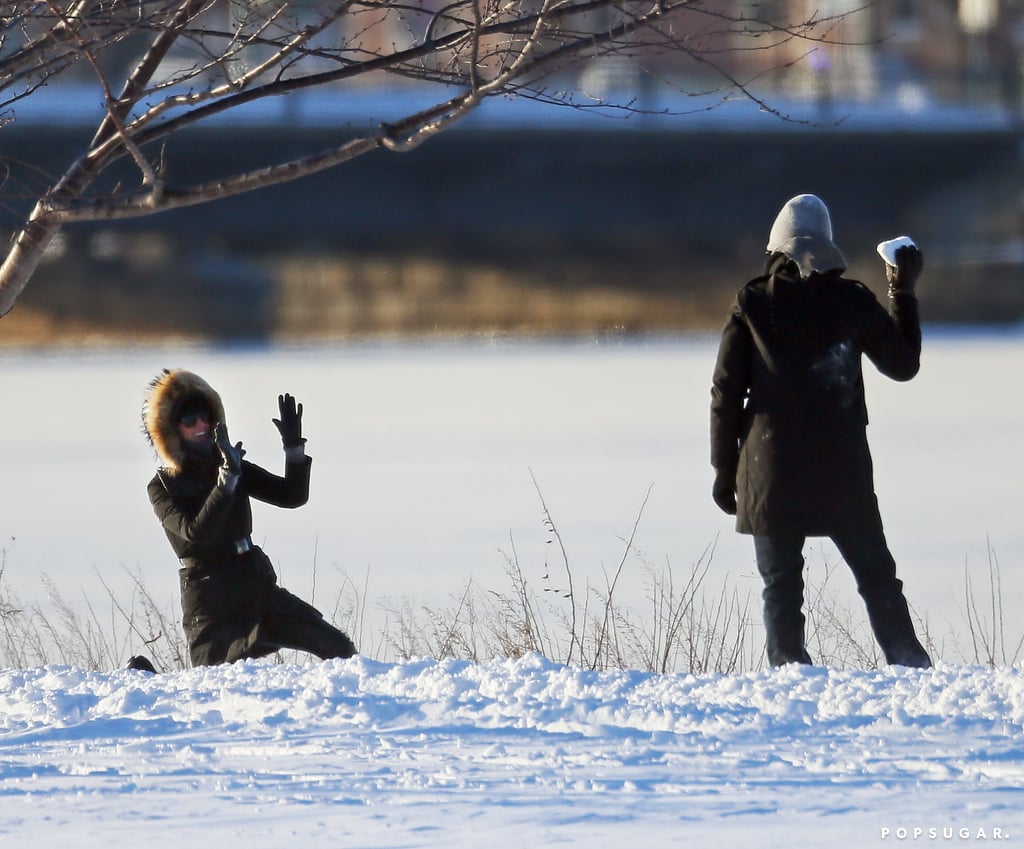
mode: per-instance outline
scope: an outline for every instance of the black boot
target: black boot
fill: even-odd
[[[805,620],[799,605],[795,606],[779,606],[777,598],[772,599],[766,598],[764,608],[764,622],[766,633],[766,650],[769,663],[774,667],[785,665],[789,663],[813,664],[806,649],[804,628]]]
[[[888,664],[917,668],[932,668],[932,661],[917,638],[906,600],[901,593],[861,593],[866,603],[868,615],[875,637],[881,648]]]
[[[859,592],[865,603],[872,630],[888,664],[929,669],[933,665],[926,651],[918,640],[901,581],[897,576],[895,562],[889,550],[879,523],[878,528],[870,528],[860,533],[832,538],[853,572]]]
[[[146,657],[141,655],[131,656],[128,662],[126,668],[133,670],[151,673],[156,673],[157,671],[150,660]]]
[[[932,667],[932,661],[924,648],[915,640],[914,645],[904,645],[890,647],[884,650],[888,663],[914,668],[928,669]]]
[[[764,586],[762,595],[767,657],[771,666],[780,666],[790,663],[812,664],[805,646],[805,619],[802,611],[804,587],[803,576],[802,537],[771,537],[759,536],[754,538],[757,564]]]

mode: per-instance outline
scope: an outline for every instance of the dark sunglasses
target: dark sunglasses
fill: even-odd
[[[208,424],[210,421],[210,415],[204,412],[199,412],[195,413],[189,414],[180,417],[179,422],[181,424],[188,428],[192,428],[200,421]]]

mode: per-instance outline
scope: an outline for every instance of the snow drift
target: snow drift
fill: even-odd
[[[0,671],[0,845],[90,847],[207,845],[277,849],[313,839],[316,846],[515,848],[554,844],[620,848],[628,840],[649,847],[683,844],[724,847],[1018,844],[1024,837],[1024,675],[1019,669],[946,666],[924,671],[889,668],[868,673],[796,667],[740,676],[581,671],[534,656],[482,664],[424,659],[388,664],[363,658],[292,667],[261,661],[156,676],[122,670],[106,673],[59,667]]]

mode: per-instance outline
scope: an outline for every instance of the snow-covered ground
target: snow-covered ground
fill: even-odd
[[[793,667],[742,676],[654,675],[636,672],[585,672],[529,656],[481,664],[425,659],[392,664],[361,658],[299,667],[256,662],[156,676],[122,670],[109,673],[58,667],[0,671],[0,845],[35,849],[212,846],[222,849],[278,849],[291,846],[504,849],[566,845],[598,849],[683,846],[754,849],[777,847],[971,846],[1024,845],[1024,671],[952,666],[923,671],[895,668],[866,672]]]

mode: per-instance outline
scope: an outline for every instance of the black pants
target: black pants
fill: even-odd
[[[325,620],[317,609],[275,584],[263,590],[247,604],[222,617],[208,615],[195,615],[184,620],[193,666],[210,665],[269,655],[283,648],[305,651],[324,659],[339,657],[348,658],[356,654],[356,647],[346,634]]]
[[[858,591],[865,603],[872,630],[888,663],[925,668],[932,666],[930,659],[916,636],[901,582],[897,577],[895,563],[881,531],[868,530],[861,532],[836,534],[831,538],[854,575]],[[802,612],[804,587],[802,550],[806,539],[803,535],[754,536],[756,560],[764,585],[763,598],[768,660],[773,667],[792,662],[811,663],[805,644],[805,620]]]
[[[287,612],[272,611],[263,615],[260,623],[257,640],[240,656],[245,657],[257,657],[272,653],[283,648],[290,648],[308,652],[322,659],[351,657],[357,652],[354,644],[346,634],[323,619]]]

